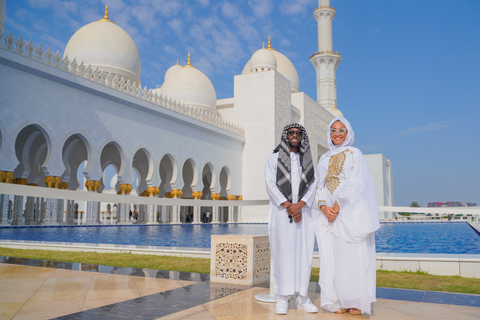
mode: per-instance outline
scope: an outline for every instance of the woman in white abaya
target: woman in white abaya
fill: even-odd
[[[320,267],[321,307],[336,313],[365,314],[371,314],[371,303],[376,301],[376,274],[375,241],[374,232],[379,228],[378,211],[373,181],[365,159],[361,151],[353,147],[354,141],[354,132],[349,122],[344,118],[338,117],[333,119],[329,126],[328,139],[329,149],[320,159],[317,168],[317,209],[314,218],[315,231],[317,236],[320,258]]]

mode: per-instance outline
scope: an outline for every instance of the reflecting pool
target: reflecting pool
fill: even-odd
[[[60,242],[109,244],[183,247],[210,248],[210,235],[233,234],[267,235],[267,224],[203,224],[199,225],[187,224],[181,225],[140,225],[118,226],[64,226],[46,227],[36,226],[14,227],[0,227],[0,239],[5,240],[45,241]],[[376,232],[376,251],[390,253],[436,253],[459,254],[480,254],[480,235],[465,222],[425,223],[398,223],[382,223],[380,230]]]

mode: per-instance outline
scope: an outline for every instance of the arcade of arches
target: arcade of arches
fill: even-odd
[[[201,168],[193,158],[188,158],[181,164],[172,153],[163,154],[159,163],[153,163],[151,152],[146,148],[140,148],[135,152],[131,163],[127,163],[126,157],[120,144],[114,141],[107,143],[100,152],[96,153],[82,134],[73,134],[66,139],[63,145],[61,157],[63,161],[64,170],[61,176],[52,176],[44,165],[52,158],[51,149],[51,139],[41,126],[35,124],[23,128],[16,137],[15,150],[18,166],[12,171],[0,171],[0,182],[73,190],[81,190],[85,186],[88,192],[102,192],[151,197],[221,200],[242,200],[242,197],[229,194],[231,182],[229,169],[226,165],[218,170],[208,161]],[[136,222],[142,223],[231,222],[239,221],[236,207],[203,207],[161,206],[98,203],[89,201],[84,204],[75,203],[71,200],[62,200],[15,196],[13,200],[7,195],[1,195],[0,216],[0,224],[6,225],[37,224],[75,224],[129,223]],[[102,171],[101,176],[90,176],[88,170],[91,163],[99,160]],[[135,181],[123,181],[123,175],[129,165],[134,172]],[[112,166],[115,171],[115,179],[106,182],[105,169]],[[153,170],[158,170],[162,182],[158,185],[152,185]],[[78,181],[77,172],[83,168],[84,181]]]

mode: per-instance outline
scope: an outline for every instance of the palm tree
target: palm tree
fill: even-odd
[[[411,202],[410,207],[420,207],[420,204],[418,202],[414,201],[412,201],[412,204]]]

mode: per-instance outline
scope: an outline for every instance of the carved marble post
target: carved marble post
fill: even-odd
[[[67,200],[66,211],[66,224],[70,225],[73,224],[74,224],[75,215],[74,208],[74,200]]]
[[[160,215],[159,222],[162,223],[169,223],[169,212],[171,207],[169,206],[163,205],[158,207],[160,207]]]
[[[25,219],[23,213],[23,204],[24,196],[20,195],[15,195],[14,197],[13,212],[12,221],[11,225],[25,225]],[[27,185],[28,183],[27,179],[23,178],[17,178],[12,182],[15,184]]]
[[[201,223],[201,206],[194,206],[193,221],[192,223],[198,224]],[[192,197],[193,196],[195,200],[201,200],[203,193],[199,191],[196,191],[192,193]]]
[[[212,206],[212,223],[219,223],[219,207],[217,206]],[[211,196],[212,200],[214,200],[216,201],[220,199],[220,194],[218,193],[212,193]]]
[[[237,208],[237,220],[235,221],[240,222],[244,221],[242,219],[242,206],[238,205]],[[237,201],[242,201],[243,199],[244,198],[240,195],[238,196],[237,197]]]
[[[171,222],[172,224],[181,223],[180,218],[180,206],[172,206],[172,213]],[[183,191],[180,189],[173,189],[171,193],[172,197],[175,199],[180,199],[183,194]]]
[[[156,205],[148,205],[147,212],[146,223],[149,224],[156,224],[157,222],[157,214]],[[148,187],[147,191],[148,195],[148,196],[152,198],[157,196],[159,192],[159,188],[157,187]]]
[[[65,224],[66,219],[65,218],[65,200],[63,199],[57,199],[57,222],[60,224]],[[65,182],[61,182],[58,186],[59,189],[65,190],[68,188],[68,184]]]
[[[0,225],[8,225],[10,224],[8,218],[9,204],[10,196],[7,194],[3,194],[1,195],[0,196]],[[0,182],[3,183],[12,183],[14,179],[14,174],[13,172],[5,171],[0,171]]]
[[[128,224],[130,204],[126,203],[121,203],[120,206],[120,213],[118,218],[117,219],[117,223],[124,224]],[[120,194],[125,195],[125,196],[130,194],[132,187],[130,184],[120,184],[119,188],[120,190]]]
[[[36,213],[38,212],[38,208],[36,206],[36,198],[34,197],[27,196],[27,199],[25,205],[25,224],[28,225],[33,225],[36,223],[35,218]],[[27,185],[34,186],[38,186],[37,184],[31,183]]]
[[[41,225],[45,216],[45,202],[46,204],[45,198],[41,197],[37,197],[36,200],[35,206],[36,210],[35,215],[35,221],[37,225]]]
[[[85,224],[97,224],[100,222],[99,211],[99,207],[97,202],[91,201],[87,201],[86,214],[86,219]],[[86,189],[87,187],[87,192],[93,193],[94,192],[98,191],[99,185],[100,187],[100,182],[96,180],[87,180],[85,184]]]
[[[227,223],[235,223],[234,210],[235,206],[231,205],[229,206],[228,207],[228,216]],[[227,195],[227,200],[229,201],[233,201],[237,198],[233,195]]]
[[[46,198],[48,199],[45,199],[45,205],[44,214],[42,218],[42,225],[54,225],[58,224],[57,221],[57,199],[50,198]],[[45,183],[48,188],[55,188],[60,182],[61,184],[61,178],[59,177],[51,176],[47,176],[44,180]]]

